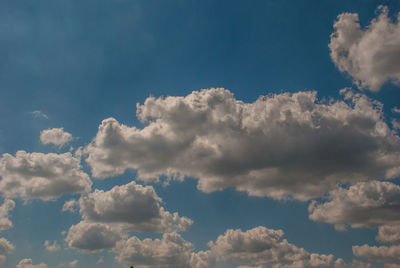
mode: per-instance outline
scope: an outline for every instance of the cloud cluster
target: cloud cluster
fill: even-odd
[[[8,240],[4,238],[0,238],[0,263],[4,262],[6,258],[5,254],[9,254],[15,250],[15,246],[8,241]]]
[[[47,265],[43,263],[35,265],[33,265],[32,259],[22,259],[16,266],[16,268],[48,268],[48,266]]]
[[[40,131],[40,141],[44,144],[52,144],[60,148],[72,140],[72,136],[69,132],[65,132],[63,128],[51,128],[53,129],[48,129]]]
[[[380,7],[381,14],[375,19],[371,21],[370,25],[366,28],[362,29],[359,22],[358,14],[352,13],[343,13],[339,15],[337,20],[334,25],[334,31],[331,36],[331,41],[329,45],[331,52],[331,58],[341,72],[346,72],[353,78],[353,82],[360,88],[366,88],[375,91],[379,90],[385,82],[390,81],[396,84],[400,84],[400,19],[396,22],[392,22],[388,15],[388,11],[386,7]]]
[[[360,262],[355,262],[351,264],[346,264],[342,259],[338,259],[331,255],[310,254],[306,250],[288,242],[283,236],[284,234],[282,230],[274,230],[260,226],[244,232],[240,230],[227,230],[224,235],[219,236],[215,242],[209,242],[210,249],[206,251],[193,252],[193,245],[185,241],[178,233],[173,233],[163,234],[162,239],[147,239],[141,240],[137,237],[133,237],[119,241],[113,251],[119,255],[115,259],[126,266],[133,265],[136,267],[161,267],[165,268],[172,267],[212,268],[217,266],[218,262],[222,262],[237,263],[245,265],[239,267],[265,267],[270,264],[275,268],[303,268],[369,268],[368,264]]]
[[[74,157],[71,153],[57,154],[51,153],[47,154],[39,153],[28,153],[24,151],[17,151],[15,157],[7,153],[0,158],[0,193],[6,198],[20,198],[24,200],[36,199],[49,200],[54,199],[64,194],[71,193],[82,193],[90,191],[92,183],[88,175],[81,170],[80,159]]]
[[[309,218],[314,221],[329,223],[334,224],[336,229],[343,230],[348,225],[354,228],[372,227],[390,224],[400,223],[400,216],[399,212],[400,202],[400,186],[390,182],[372,181],[368,182],[361,182],[351,186],[348,189],[340,187],[330,192],[328,198],[327,202],[320,203],[315,201],[310,204],[309,209]]]
[[[66,238],[67,243],[71,247],[87,251],[96,251],[108,248],[112,248],[117,241],[120,240],[124,232],[128,231],[145,232],[163,232],[184,231],[194,222],[186,217],[181,217],[176,213],[171,213],[165,210],[161,205],[162,200],[157,195],[152,186],[143,186],[132,182],[125,185],[113,187],[110,191],[95,190],[94,192],[81,196],[78,202],[72,200],[64,204],[64,210],[69,210],[77,204],[79,204],[82,221],[78,224],[71,227]]]
[[[318,102],[315,92],[281,93],[261,97],[253,103],[245,103],[236,99],[230,91],[219,88],[195,91],[184,97],[149,98],[141,105],[137,104],[137,117],[148,125],[141,129],[124,125],[111,118],[104,120],[99,127],[97,135],[85,151],[88,155],[86,161],[90,166],[94,177],[101,178],[122,174],[126,169],[136,169],[138,178],[145,181],[153,180],[164,174],[171,178],[181,179],[185,176],[198,178],[198,189],[207,192],[233,187],[240,191],[245,191],[254,196],[266,196],[277,199],[293,198],[305,201],[320,196],[340,183],[348,183],[379,178],[393,178],[400,174],[400,157],[399,138],[384,121],[380,103],[372,101],[365,96],[346,90],[341,90],[345,101]]]
[[[400,224],[396,224],[398,225],[386,225],[379,227],[379,229],[378,234],[376,238],[378,241],[390,243],[400,244]]]

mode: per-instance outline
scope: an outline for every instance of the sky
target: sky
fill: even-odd
[[[285,0],[215,1],[172,0],[168,1],[110,0],[2,0],[0,7],[0,268],[74,268],[170,267],[219,268],[233,267],[294,268],[400,268],[400,2],[385,0],[289,1]]]

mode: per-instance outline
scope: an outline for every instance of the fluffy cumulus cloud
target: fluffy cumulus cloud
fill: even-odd
[[[380,225],[378,234],[376,238],[378,241],[391,243],[400,244],[400,224],[395,224],[397,225],[387,225],[381,226]]]
[[[400,245],[384,246],[373,246],[365,245],[361,246],[352,246],[353,254],[358,257],[364,258],[371,261],[378,262],[389,263],[400,264]]]
[[[14,226],[13,225],[9,218],[9,212],[15,208],[15,203],[13,200],[7,199],[6,199],[0,207],[0,231],[7,230]]]
[[[312,202],[309,207],[310,219],[316,221],[334,224],[336,228],[340,230],[345,229],[347,224],[354,228],[369,227],[400,223],[400,216],[399,212],[400,202],[400,186],[389,182],[373,181],[369,182],[361,182],[347,188],[339,188],[334,190],[329,193],[329,201],[322,203]]]
[[[16,268],[48,268],[48,266],[46,264],[42,263],[35,265],[33,263],[32,259],[22,259],[16,266]]]
[[[281,230],[273,230],[260,226],[245,232],[238,230],[227,230],[224,235],[219,236],[215,242],[209,242],[210,250],[220,259],[224,261],[232,261],[244,264],[253,264],[260,265],[272,263],[285,263],[308,259],[308,252],[290,243],[285,239],[283,239],[284,232]]]
[[[24,151],[18,151],[15,156],[5,153],[0,159],[0,193],[6,198],[20,198],[24,200],[35,199],[49,200],[54,199],[66,193],[81,193],[90,191],[92,183],[88,175],[81,170],[80,159],[74,157],[71,153],[57,154],[51,153],[47,154],[39,153],[28,153]]]
[[[52,144],[60,148],[72,140],[72,136],[69,132],[65,132],[63,128],[51,128],[53,129],[48,129],[40,131],[40,141],[44,144]]]
[[[136,237],[132,237],[126,240],[123,240],[117,243],[117,246],[112,250],[119,255],[116,257],[117,261],[127,266],[133,265],[136,267],[161,267],[166,268],[171,267],[189,268],[193,249],[193,245],[189,242],[185,241],[178,233],[164,233],[161,239],[147,239],[141,240]]]
[[[113,248],[115,246],[116,242],[122,239],[122,233],[118,228],[112,227],[106,224],[96,223],[83,222],[83,221],[75,225],[71,226],[65,239],[66,242],[70,248],[74,248],[80,250],[85,253],[95,252],[99,252],[105,249]]]
[[[334,31],[331,36],[331,41],[329,45],[332,59],[340,71],[348,73],[352,77],[355,84],[360,88],[367,88],[374,91],[378,91],[385,82],[390,81],[396,84],[400,84],[400,21],[392,22],[388,15],[388,9],[380,6],[381,14],[375,19],[371,23],[367,28],[362,29],[359,22],[358,14],[352,13],[343,13],[339,15],[337,20],[334,25]]]
[[[97,222],[120,225],[123,229],[131,231],[152,232],[161,232],[184,231],[192,224],[192,220],[185,217],[181,217],[176,213],[172,213],[165,211],[161,204],[162,201],[155,192],[153,186],[143,186],[132,182],[122,186],[114,186],[110,191],[96,190],[89,194],[82,196],[79,200],[80,212],[84,221],[91,222]]]
[[[0,263],[3,263],[6,259],[6,254],[9,254],[15,250],[15,246],[8,241],[8,240],[4,238],[0,238]]]
[[[136,170],[139,179],[147,181],[156,179],[163,175],[180,180],[185,176],[198,178],[198,189],[207,192],[233,187],[255,196],[268,196],[276,199],[291,198],[302,200],[308,200],[319,196],[339,183],[380,178],[392,178],[400,175],[400,139],[388,126],[384,121],[380,103],[370,100],[365,96],[343,89],[344,101],[319,102],[315,92],[281,93],[262,97],[252,103],[245,103],[236,99],[230,91],[220,88],[193,92],[185,97],[148,98],[143,105],[137,104],[137,116],[147,125],[142,129],[121,124],[112,118],[106,119],[100,125],[97,135],[85,151],[88,155],[86,161],[91,166],[93,177],[102,178],[122,174],[127,168]]]
[[[52,252],[57,251],[61,249],[60,244],[59,246],[55,240],[52,245],[49,240],[47,240],[44,242],[44,246],[46,250]]]

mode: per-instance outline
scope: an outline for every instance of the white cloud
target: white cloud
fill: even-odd
[[[191,255],[190,262],[190,267],[195,268],[208,268],[215,267],[217,262],[217,259],[214,253],[209,251],[201,251],[197,252],[193,252]]]
[[[147,124],[143,129],[123,125],[112,118],[103,121],[94,140],[85,150],[88,155],[87,163],[91,166],[93,177],[102,178],[121,174],[127,169],[137,170],[138,178],[145,181],[154,180],[163,174],[180,180],[185,176],[199,179],[198,188],[206,193],[231,187],[255,196],[266,196],[277,199],[291,198],[307,200],[320,196],[340,183],[354,182],[384,177],[391,178],[400,175],[400,159],[399,138],[384,121],[380,103],[372,101],[363,95],[354,93],[348,90],[341,90],[346,101],[332,101],[325,103],[318,101],[315,92],[284,93],[265,96],[252,103],[245,103],[235,99],[232,93],[223,89],[211,89],[193,92],[185,97],[148,98],[143,105],[137,105],[137,117]]]
[[[352,246],[353,254],[358,257],[364,258],[370,261],[388,263],[395,263],[400,264],[400,245],[389,246],[378,246],[380,247],[374,246],[365,245],[361,246]]]
[[[46,250],[52,252],[58,251],[62,248],[56,243],[58,242],[54,241],[53,244],[50,244],[50,241],[48,240],[47,239],[44,243],[44,246]]]
[[[74,213],[75,212],[78,205],[79,205],[77,201],[75,199],[71,199],[71,200],[65,202],[62,208],[62,210],[63,212],[68,211],[72,213]]]
[[[72,136],[69,132],[65,132],[63,128],[51,128],[53,129],[48,129],[40,131],[40,141],[44,144],[52,144],[60,148],[72,140]]]
[[[16,268],[48,268],[48,266],[47,265],[43,263],[35,265],[32,264],[32,259],[22,259],[16,266]]]
[[[9,219],[9,212],[15,208],[15,203],[13,200],[7,199],[6,199],[0,207],[0,231],[6,230],[11,228],[12,226],[13,228],[13,224]]]
[[[152,186],[143,186],[132,182],[122,186],[115,186],[109,191],[98,190],[83,196],[79,199],[80,212],[84,221],[91,222],[96,222],[114,224],[118,224],[124,229],[131,231],[152,232],[161,232],[184,231],[192,224],[192,220],[185,217],[181,217],[176,213],[172,213],[165,211],[161,204],[162,200],[157,195]]]
[[[305,260],[298,261],[288,264],[276,264],[272,265],[272,268],[370,268],[374,267],[371,264],[359,261],[353,260],[353,262],[348,264],[341,259],[337,259],[331,254],[329,255],[311,254],[310,255],[309,259]]]
[[[73,260],[75,261],[71,261],[69,264],[70,267],[73,268],[77,266],[78,262],[78,260]]]
[[[359,21],[358,14],[352,13],[343,13],[339,15],[337,20],[334,25],[335,30],[331,36],[331,41],[329,45],[332,59],[341,72],[346,72],[353,78],[353,82],[360,88],[366,88],[375,91],[379,90],[385,82],[390,81],[396,84],[400,84],[400,21],[392,22],[388,15],[388,11],[386,7],[381,7],[381,13],[376,19],[372,20],[369,26],[362,30]]]
[[[178,233],[164,233],[161,239],[147,239],[141,240],[136,237],[132,237],[127,240],[123,240],[117,243],[116,247],[112,250],[119,256],[115,257],[117,261],[127,266],[133,265],[136,267],[159,267],[168,268],[179,267],[181,268],[190,267],[190,260],[194,246],[189,242],[185,241]]]
[[[257,265],[263,265],[273,263],[283,263],[292,262],[309,258],[308,257],[308,252],[303,249],[291,244],[285,239],[283,239],[284,232],[281,230],[273,230],[260,226],[244,232],[240,230],[227,230],[224,235],[219,236],[215,242],[209,242],[210,250],[220,259],[224,261],[232,261],[244,264]]]
[[[47,115],[43,112],[39,110],[35,110],[31,112],[30,113],[36,118],[48,119],[49,118],[48,115]]]
[[[388,225],[380,226],[379,229],[378,234],[376,238],[376,240],[383,242],[393,243],[400,244],[400,224],[396,224],[398,225]]]
[[[15,250],[15,246],[9,242],[9,241],[4,238],[0,238],[0,253],[1,255],[8,254],[14,251]]]
[[[400,186],[389,182],[372,181],[370,182],[361,182],[347,188],[337,188],[329,193],[329,201],[324,203],[312,202],[309,207],[310,219],[316,221],[334,224],[336,229],[343,230],[347,224],[354,228],[370,227],[393,223],[400,223],[400,216],[399,212],[400,200]]]
[[[396,107],[393,107],[392,110],[393,114],[394,113],[400,114],[400,108]]]
[[[112,227],[106,224],[96,223],[89,223],[84,221],[72,226],[69,230],[67,236],[65,240],[70,248],[74,248],[80,250],[85,253],[97,252],[114,247],[117,241],[121,240],[122,236],[121,231],[114,227]]]
[[[88,175],[81,170],[80,159],[73,157],[71,153],[57,154],[51,153],[47,154],[39,153],[28,153],[24,151],[18,151],[15,157],[6,153],[0,159],[0,176],[3,178],[0,181],[0,191],[5,198],[20,198],[24,200],[37,199],[47,200],[54,199],[66,193],[81,193],[90,191],[92,183]]]

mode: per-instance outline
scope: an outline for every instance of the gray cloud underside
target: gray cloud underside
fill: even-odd
[[[400,138],[384,121],[380,103],[370,100],[365,96],[343,89],[344,100],[330,101],[326,103],[318,101],[315,92],[282,93],[261,97],[253,103],[245,103],[234,98],[232,93],[224,89],[211,89],[193,92],[185,97],[148,98],[142,105],[137,104],[137,117],[148,125],[141,129],[124,125],[111,118],[104,120],[99,127],[98,133],[92,142],[85,150],[88,156],[86,160],[90,166],[94,177],[104,178],[121,174],[127,169],[136,170],[139,179],[146,181],[157,179],[162,175],[181,180],[184,176],[198,178],[198,189],[207,192],[233,187],[255,196],[266,196],[277,199],[292,198],[303,200],[308,200],[319,196],[335,187],[339,183],[352,183],[362,180],[397,177],[400,173]]]
[[[336,229],[343,230],[348,225],[354,228],[373,227],[389,224],[400,224],[400,218],[399,210],[400,206],[400,186],[390,182],[373,181],[369,182],[361,182],[347,188],[338,188],[330,192],[328,198],[328,202],[312,202],[309,207],[310,219],[315,221],[329,223],[335,225]]]
[[[384,83],[390,81],[396,84],[400,84],[400,21],[392,22],[388,15],[388,11],[386,7],[381,7],[381,14],[371,22],[369,26],[364,29],[360,27],[358,14],[352,13],[343,13],[339,15],[337,20],[334,25],[335,30],[331,36],[331,41],[329,45],[332,59],[340,71],[348,73],[353,78],[353,82],[360,88],[366,88],[375,91],[379,90]]]
[[[90,192],[92,183],[88,175],[81,170],[80,159],[74,157],[71,153],[57,154],[51,153],[47,154],[39,153],[28,153],[24,151],[18,151],[15,156],[5,153],[0,160],[0,193],[6,198],[20,198],[24,200],[36,199],[49,200],[54,199],[64,194],[71,193],[77,193]]]

